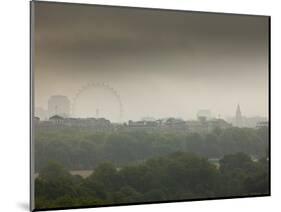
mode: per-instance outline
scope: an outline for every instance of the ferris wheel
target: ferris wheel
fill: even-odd
[[[98,90],[105,92],[110,95],[110,96],[115,102],[117,107],[117,111],[118,121],[121,122],[122,122],[123,112],[123,106],[120,95],[119,94],[116,90],[109,85],[105,83],[98,83],[92,82],[94,83],[89,83],[81,87],[77,92],[73,98],[71,106],[71,113],[72,117],[77,117],[79,112],[77,106],[79,102],[80,100],[81,102],[81,96],[87,92],[90,92],[90,96],[92,91],[93,93]],[[100,114],[100,108],[93,108],[94,111],[91,111],[96,114],[94,115],[98,118]],[[99,100],[92,99],[92,101],[97,101]]]

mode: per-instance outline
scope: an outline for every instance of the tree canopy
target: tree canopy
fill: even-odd
[[[137,164],[124,166],[120,170],[111,162],[100,163],[90,176],[84,179],[78,176],[69,174],[64,167],[54,162],[50,162],[43,168],[35,182],[35,188],[36,192],[35,199],[37,209],[44,208],[53,208],[83,206],[103,205],[159,201],[195,199],[255,195],[265,195],[269,193],[269,185],[268,162],[264,157],[255,163],[246,153],[238,153],[224,156],[220,162],[221,166],[219,168],[212,164],[205,158],[192,153],[182,152],[175,152],[166,156],[160,156],[149,159],[144,162]]]

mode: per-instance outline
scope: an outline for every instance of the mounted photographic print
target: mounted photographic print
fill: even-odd
[[[174,202],[229,198],[270,196],[270,17],[266,16],[155,9],[97,5],[32,1],[31,6],[31,204],[31,210],[46,210]]]

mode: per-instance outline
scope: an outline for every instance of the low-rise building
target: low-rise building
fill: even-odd
[[[53,115],[53,116],[49,118],[49,121],[54,124],[57,125],[62,125],[64,122],[64,118],[61,116],[57,115]]]
[[[269,126],[269,122],[267,121],[261,121],[263,122],[258,122],[256,126],[256,128],[260,128],[267,127]]]

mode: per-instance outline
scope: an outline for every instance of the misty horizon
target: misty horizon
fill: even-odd
[[[128,117],[127,116],[125,120],[122,116],[121,120],[126,122],[130,120],[135,121],[150,119],[158,120],[172,118],[176,118],[184,120],[194,120],[198,118],[198,112],[202,110],[208,110],[211,114],[210,118],[213,119],[230,119],[235,117],[235,113],[237,108],[237,104],[232,114],[228,115],[224,115],[219,113],[218,114],[214,114],[209,108],[198,108],[195,112],[192,117],[183,117],[174,115],[166,116],[154,116],[153,114],[140,116],[139,118],[135,119]],[[91,113],[87,114],[84,111],[83,115],[77,115],[80,113],[74,114],[73,112],[71,107],[70,113],[68,117],[71,118],[104,118],[114,122],[118,121],[116,120],[121,118],[117,118],[115,113],[115,119],[111,120],[113,119],[110,118],[111,114],[109,116],[103,115],[103,111],[99,108],[98,107],[99,113],[100,114],[95,114],[93,113],[97,111],[92,109]],[[268,119],[268,117],[267,116],[255,115],[250,116],[246,114],[244,114],[242,109],[242,117],[249,118],[263,118]],[[40,110],[44,110],[47,115],[48,111],[48,107],[46,106],[44,107],[36,107],[35,110],[35,116],[38,109]],[[71,104],[70,104],[72,108],[73,105],[70,98],[64,95],[51,95],[54,96],[62,96],[66,97],[70,100]],[[240,106],[241,108],[241,104],[239,104]],[[59,115],[59,112],[58,114],[55,115]],[[50,114],[49,117],[51,117]]]
[[[35,48],[36,56],[34,60],[35,102],[35,107],[46,108],[49,97],[54,94],[65,95],[72,101],[76,98],[76,111],[77,116],[90,116],[94,117],[98,110],[100,115],[116,121],[120,111],[120,104],[115,95],[108,89],[92,87],[80,93],[77,101],[77,94],[81,88],[89,83],[99,83],[104,82],[114,89],[120,98],[122,105],[122,120],[139,120],[144,117],[162,118],[167,117],[181,117],[186,120],[196,118],[197,110],[206,109],[212,111],[212,116],[224,118],[234,116],[237,105],[240,104],[243,116],[251,117],[255,116],[268,117],[268,17],[184,12],[174,11],[148,10],[114,7],[90,7],[83,5],[60,5],[38,2],[35,7]]]

